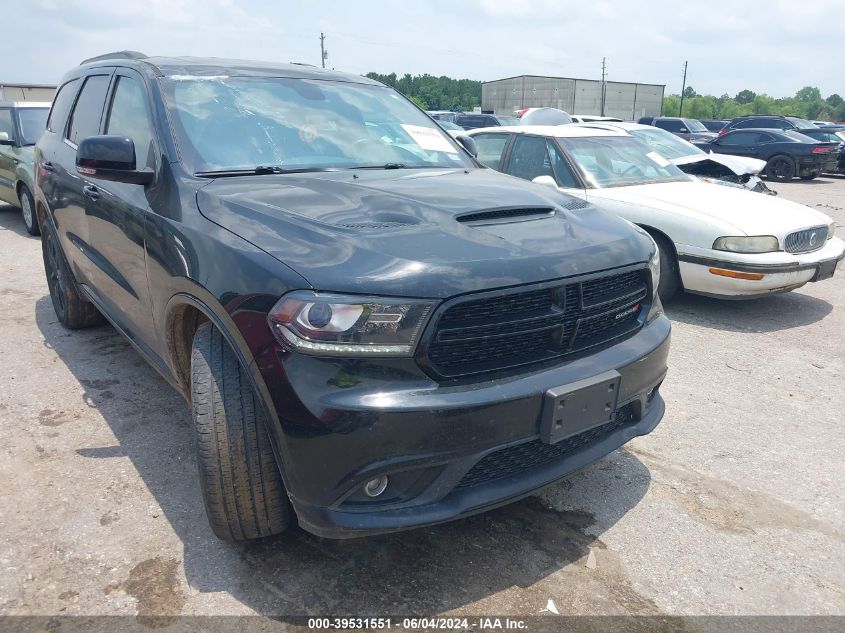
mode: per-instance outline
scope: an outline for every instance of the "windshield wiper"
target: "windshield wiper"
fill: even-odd
[[[314,172],[337,171],[337,168],[318,168],[314,167],[292,168],[286,168],[275,165],[260,165],[253,168],[245,169],[228,169],[203,171],[195,172],[194,175],[198,177],[230,177],[250,175],[289,174]]]
[[[408,168],[406,164],[394,162],[391,162],[380,165],[368,165],[358,166],[347,168],[350,169],[367,169],[371,170],[380,169],[403,169]]]

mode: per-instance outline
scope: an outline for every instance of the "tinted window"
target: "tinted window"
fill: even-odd
[[[731,125],[731,129],[738,129],[754,127],[772,127],[763,124],[757,125],[755,121],[751,120],[741,120]]]
[[[73,143],[78,144],[80,140],[88,137],[98,135],[100,122],[109,82],[109,75],[95,75],[87,78],[78,97],[71,116],[67,138]]]
[[[777,140],[773,135],[765,133],[759,133],[758,138],[758,143],[769,143],[777,141]]]
[[[135,147],[137,168],[141,168],[151,165],[153,159],[151,154],[153,134],[147,113],[145,93],[139,83],[130,77],[120,76],[113,94],[106,130],[107,134],[126,136],[132,140]]]
[[[757,143],[760,135],[756,132],[732,132],[721,137],[720,144],[723,145],[752,145]]]
[[[6,140],[15,140],[14,127],[11,112],[9,109],[0,109],[0,134],[4,134],[6,136]]]
[[[683,122],[679,120],[673,120],[669,119],[667,120],[656,120],[654,124],[657,127],[667,130],[671,132],[680,132],[685,126]]]
[[[510,155],[508,173],[514,176],[528,180],[544,175],[554,177],[547,149],[546,140],[541,137],[522,135],[518,135],[515,140]]]
[[[508,139],[508,134],[481,134],[473,137],[476,143],[478,151],[477,159],[483,164],[493,169],[497,170],[501,170],[501,156]]]
[[[21,145],[34,145],[40,136],[45,131],[47,117],[49,110],[48,108],[21,108],[17,110],[19,127],[21,131]]]
[[[47,130],[54,132],[61,130],[64,126],[69,111],[75,98],[79,80],[73,79],[62,86],[54,99],[47,124]]]
[[[499,125],[498,120],[491,116],[479,115],[469,115],[467,116],[463,116],[457,117],[455,121],[458,125],[467,129],[471,129],[483,127],[497,126]]]
[[[580,188],[581,186],[577,181],[564,156],[554,142],[548,140],[547,147],[553,172],[557,182],[561,187],[572,188]]]

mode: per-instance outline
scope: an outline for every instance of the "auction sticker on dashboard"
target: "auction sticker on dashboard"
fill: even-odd
[[[650,152],[645,155],[661,167],[667,167],[671,162],[656,152]]]
[[[440,133],[436,130],[428,127],[406,124],[400,125],[422,149],[436,151],[441,151],[449,153],[458,154],[457,149],[449,143],[447,139]]]

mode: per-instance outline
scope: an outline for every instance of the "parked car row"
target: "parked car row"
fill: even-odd
[[[667,373],[670,327],[661,303],[681,291],[733,298],[768,296],[832,277],[845,252],[829,216],[798,204],[746,190],[756,165],[740,158],[705,154],[662,129],[605,121],[532,126],[532,118],[554,120],[553,112],[527,113],[516,126],[500,124],[450,134],[441,126],[480,123],[459,117],[436,122],[395,91],[366,77],[302,66],[187,58],[155,58],[123,51],[87,60],[64,76],[35,147],[33,195],[51,301],[59,321],[70,330],[109,321],[191,403],[201,490],[212,531],[226,541],[259,538],[284,531],[294,521],[315,534],[338,538],[394,531],[456,519],[521,498],[653,430],[665,413],[660,388]],[[730,181],[726,187],[709,182],[720,168]]]

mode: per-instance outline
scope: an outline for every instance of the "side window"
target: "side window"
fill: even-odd
[[[15,140],[14,128],[11,111],[11,110],[7,108],[5,109],[0,109],[0,140],[11,141]]]
[[[55,97],[52,106],[47,123],[47,129],[52,132],[62,131],[69,112],[74,100],[79,83],[79,79],[73,79],[62,86]]]
[[[98,134],[100,122],[109,82],[109,75],[94,75],[86,79],[72,112],[67,138],[74,144],[78,144],[80,140]]]
[[[770,134],[764,133],[760,133],[758,136],[758,142],[762,144],[774,142],[776,141],[775,137]]]
[[[751,120],[742,120],[733,125],[731,129],[740,129],[744,128],[755,127],[755,121]],[[756,127],[767,127],[761,124]]]
[[[658,120],[655,122],[655,126],[666,130],[672,132],[680,132],[681,128],[684,127],[683,122],[678,120]]]
[[[473,136],[478,150],[478,154],[477,159],[483,164],[497,171],[501,171],[501,157],[508,140],[509,135],[505,134],[481,134]]]
[[[150,165],[153,159],[152,148],[153,133],[147,112],[145,92],[137,81],[127,76],[119,76],[113,95],[106,127],[106,134],[120,135],[130,138],[134,143],[136,155],[136,165],[139,170]]]
[[[547,147],[551,162],[552,169],[556,180],[561,187],[570,188],[579,188],[581,187],[576,179],[565,158],[554,142],[548,140]]]
[[[516,137],[511,153],[507,173],[530,181],[539,176],[545,175],[554,177],[546,145],[546,141],[543,137],[529,136],[520,134]]]
[[[758,141],[759,134],[755,132],[733,132],[722,137],[721,142],[722,145],[747,145],[754,144]]]

